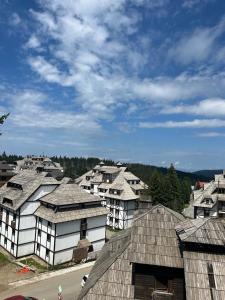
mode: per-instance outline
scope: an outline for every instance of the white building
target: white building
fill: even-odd
[[[68,261],[71,261],[77,247],[79,248],[80,239],[85,239],[85,246],[84,253],[87,249],[96,251],[100,250],[105,241],[106,209],[101,206],[101,202],[99,198],[86,193],[75,184],[65,184],[66,180],[58,181],[51,177],[46,172],[38,173],[36,171],[26,170],[11,178],[0,190],[0,245],[17,258],[28,255],[35,254],[50,264],[54,265]]]
[[[43,156],[39,156],[29,155],[27,156],[21,160],[14,162],[15,168],[15,172],[19,173],[19,171],[28,169],[31,170],[35,170],[39,172],[47,172],[53,177],[57,179],[62,179],[64,174],[64,171],[60,164],[56,162],[53,162],[50,158]]]
[[[95,166],[94,168],[77,179],[76,182],[80,186],[87,192],[95,195],[99,195],[102,199],[102,205],[108,208],[109,212],[107,216],[107,225],[113,228],[124,229],[130,226],[137,206],[137,202],[143,190],[147,187],[140,179],[130,172],[129,172],[119,163],[115,166],[105,166],[103,162],[101,162],[100,165]]]
[[[223,171],[223,174],[215,175],[215,179],[209,183],[204,185],[200,190],[194,191],[193,196],[194,194],[194,199],[193,203],[194,209],[194,218],[215,217],[224,217],[225,215],[225,171]]]

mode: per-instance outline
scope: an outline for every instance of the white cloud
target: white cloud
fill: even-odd
[[[192,105],[184,105],[172,106],[166,107],[162,109],[161,113],[168,114],[190,114],[195,115],[216,116],[224,116],[225,114],[225,99],[215,98],[209,98],[211,99],[206,99]]]
[[[48,108],[44,105],[47,100],[48,96],[38,91],[30,90],[24,90],[22,91],[15,91],[8,93],[3,96],[6,100],[8,104],[9,111],[12,111],[10,118],[10,122],[17,126],[22,127],[46,128],[65,129],[73,129],[78,132],[86,132],[90,133],[102,130],[95,120],[88,115],[83,113],[77,113],[65,110],[55,110],[49,107]]]
[[[16,26],[20,24],[21,23],[21,19],[19,15],[17,13],[13,13],[10,17],[9,20],[9,24],[12,26]]]
[[[215,56],[216,39],[225,31],[225,19],[223,18],[216,26],[212,27],[203,28],[199,28],[195,29],[193,33],[184,35],[178,42],[177,45],[170,50],[169,55],[175,59],[178,62],[185,65],[192,63],[201,62],[208,58],[210,54],[214,51]]]
[[[218,137],[225,137],[225,133],[215,132],[202,132],[204,133],[199,133],[198,136],[201,137],[209,138]]]
[[[155,122],[140,122],[139,125],[140,128],[214,128],[225,127],[225,120],[217,119],[194,119],[196,120],[186,121],[175,121]]]
[[[195,7],[196,6],[200,6],[200,5],[212,2],[214,2],[214,0],[184,0],[182,4],[183,7],[186,8],[191,9]]]
[[[36,35],[32,35],[29,39],[25,45],[25,48],[29,48],[34,49],[39,51],[43,49],[41,47],[41,43],[40,41]]]

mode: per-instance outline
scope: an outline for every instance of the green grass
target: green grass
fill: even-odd
[[[1,252],[0,255],[0,265],[3,265],[9,263],[9,258],[3,254]]]
[[[32,269],[32,267],[42,272],[47,270],[48,268],[45,266],[39,263],[35,260],[32,258],[26,258],[28,259],[24,259],[20,261],[22,263],[31,267]]]

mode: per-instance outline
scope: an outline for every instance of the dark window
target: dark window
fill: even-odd
[[[42,225],[42,219],[40,217],[39,220],[40,225]]]
[[[8,231],[8,225],[6,223],[5,228],[5,230]]]
[[[39,238],[41,235],[41,231],[42,230],[38,229],[38,234]]]
[[[81,240],[86,238],[86,230],[81,230],[80,234],[80,238]]]
[[[115,218],[115,224],[118,225],[119,223],[119,219]]]
[[[118,200],[116,200],[116,206],[119,206],[120,205],[120,201]]]
[[[16,214],[13,214],[13,221],[16,221]]]
[[[49,220],[48,222],[48,227],[51,228],[52,228],[52,224]]]
[[[209,217],[210,215],[210,210],[208,209],[204,209],[204,217]]]
[[[37,251],[40,251],[40,245],[41,244],[37,243]]]
[[[50,250],[48,249],[46,249],[46,257],[49,257]]]
[[[15,236],[15,229],[12,229],[12,235]]]
[[[7,243],[7,238],[5,236],[4,241],[5,246]]]
[[[110,217],[109,220],[112,224],[113,221],[113,217]]]
[[[211,263],[207,263],[208,278],[209,280],[210,289],[215,288],[216,288],[215,283],[214,274],[213,267]]]
[[[11,248],[12,252],[14,249],[14,244],[15,243],[11,242]]]
[[[51,240],[51,235],[49,234],[47,234],[47,241],[50,242]]]
[[[89,252],[93,252],[93,245],[90,245],[88,251]]]

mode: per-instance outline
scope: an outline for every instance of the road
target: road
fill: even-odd
[[[4,299],[11,296],[18,295],[31,296],[35,297],[39,300],[59,300],[57,295],[58,291],[58,286],[61,285],[63,290],[63,300],[76,300],[82,286],[80,284],[83,276],[89,273],[92,267],[88,267],[86,268],[80,269],[72,272],[57,276],[37,282],[25,285],[5,291],[0,294],[0,299]]]

